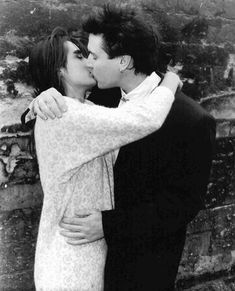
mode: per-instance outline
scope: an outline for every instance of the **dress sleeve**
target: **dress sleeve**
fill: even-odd
[[[59,161],[63,166],[61,169],[63,173],[76,168],[93,159],[119,147],[144,137],[160,128],[169,112],[174,99],[172,92],[167,88],[163,86],[159,86],[148,97],[143,100],[139,99],[131,100],[118,108],[108,108],[100,106],[81,103],[76,100],[67,97],[68,110],[61,119],[47,120],[47,121],[37,118],[35,133],[37,151],[42,154],[44,148],[44,154],[47,159],[46,154],[50,147],[53,149],[53,162],[58,165]]]

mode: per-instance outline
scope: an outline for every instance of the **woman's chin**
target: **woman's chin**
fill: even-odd
[[[97,84],[96,85],[96,80],[95,82],[91,82],[87,87],[89,91],[90,90],[94,88]]]
[[[95,79],[93,78],[92,77],[91,86],[93,87],[97,85],[97,83]]]

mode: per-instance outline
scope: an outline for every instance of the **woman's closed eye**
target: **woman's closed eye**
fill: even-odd
[[[74,53],[75,57],[79,59],[83,59],[84,57],[81,51],[79,50],[78,50],[74,51]]]
[[[85,57],[81,54],[75,56],[79,59],[83,59]]]

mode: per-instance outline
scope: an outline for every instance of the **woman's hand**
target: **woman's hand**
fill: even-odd
[[[60,118],[61,118],[63,113],[67,111],[67,106],[65,100],[65,99],[55,88],[51,88],[45,91],[44,91],[39,95],[35,98],[31,104],[31,109],[34,114],[45,120],[49,118],[54,119],[55,117]]]
[[[167,72],[165,73],[171,72],[178,75],[179,79],[179,82],[177,90],[181,90],[183,86],[183,83],[180,78],[178,74],[179,72],[179,68],[175,67],[173,67],[169,64],[167,67]]]
[[[178,75],[175,73],[171,71],[167,71],[160,85],[165,87],[172,91],[172,94],[175,95],[176,91],[181,89],[181,88],[183,84]]]

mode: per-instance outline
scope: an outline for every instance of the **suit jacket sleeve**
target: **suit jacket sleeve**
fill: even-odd
[[[149,239],[157,239],[175,233],[193,219],[200,209],[203,207],[210,171],[215,140],[215,122],[213,118],[207,115],[196,124],[191,132],[185,140],[181,141],[180,138],[170,145],[171,149],[168,160],[160,172],[160,176],[159,181],[161,181],[157,197],[157,201],[150,203],[143,203],[137,207],[130,209],[111,210],[102,212],[102,218],[105,238],[109,246],[120,241],[142,238]]]

